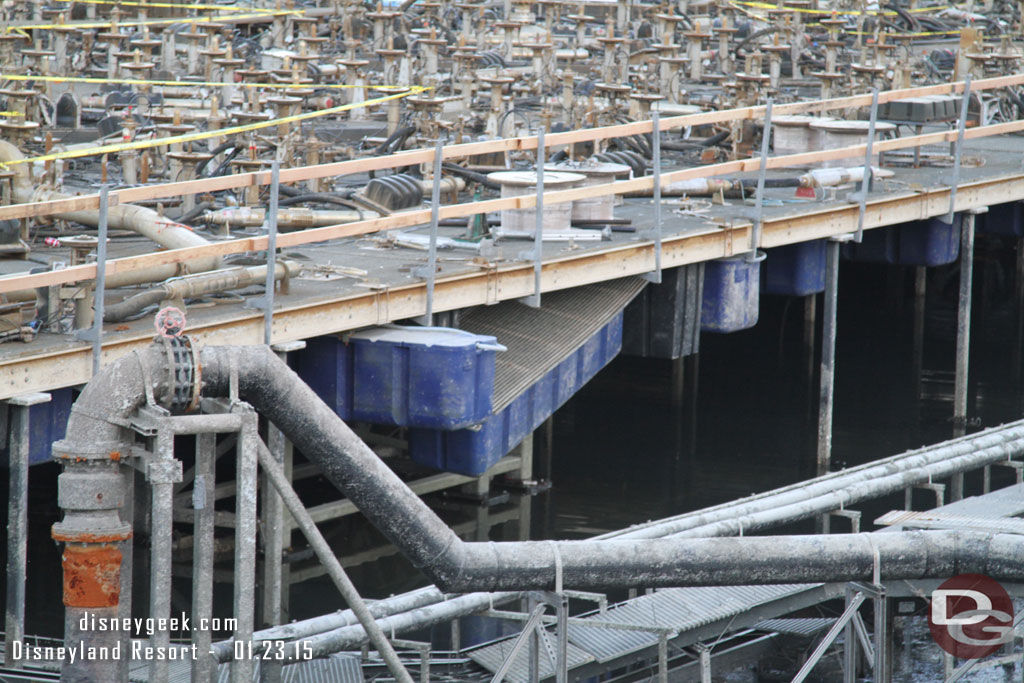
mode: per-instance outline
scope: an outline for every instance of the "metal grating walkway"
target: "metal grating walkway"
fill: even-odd
[[[509,350],[496,357],[493,411],[496,415],[525,390],[534,384],[594,335],[629,303],[647,284],[644,279],[630,277],[543,295],[542,308],[532,308],[516,301],[474,309],[460,318],[459,327],[470,332],[495,336]]]
[[[790,611],[793,607],[787,599],[809,591],[819,585],[794,585],[672,588],[660,590],[635,598],[582,618],[594,626],[581,625],[576,619],[569,626],[569,669],[593,662],[603,664],[657,645],[659,638],[658,631],[668,631],[670,637],[742,615],[760,606],[779,603],[779,613]],[[493,673],[501,666],[512,646],[512,640],[504,640],[469,652],[468,657]],[[513,683],[527,683],[529,676],[527,647],[517,654],[505,679]],[[540,659],[541,677],[553,675],[553,666],[546,658],[542,647]],[[635,631],[607,626],[637,626]]]
[[[974,496],[931,510],[918,512],[901,510],[890,511],[877,519],[876,524],[894,528],[941,529],[966,529],[994,533],[1024,534],[1024,494],[1024,484],[1017,484],[980,496]]]

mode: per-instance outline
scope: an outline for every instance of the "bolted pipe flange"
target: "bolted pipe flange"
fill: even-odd
[[[163,347],[167,357],[167,378],[166,389],[158,401],[173,413],[179,414],[195,410],[199,403],[201,384],[201,367],[198,357],[198,350],[193,346],[188,336],[174,336],[158,337],[157,343]]]
[[[126,443],[115,441],[108,441],[91,443],[75,442],[65,439],[52,443],[52,456],[54,460],[62,461],[67,465],[73,463],[80,463],[102,461],[111,461],[118,462],[130,454],[130,446]]]

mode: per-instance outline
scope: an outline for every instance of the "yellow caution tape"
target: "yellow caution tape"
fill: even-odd
[[[129,150],[157,147],[243,133],[288,123],[298,122],[368,106],[372,106],[423,92],[433,88],[413,85],[410,91],[359,102],[342,105],[318,111],[304,113],[276,119],[221,129],[161,138],[109,145],[102,145],[79,150],[72,150],[47,154],[0,163],[0,168],[26,163],[51,161],[59,159],[75,158],[116,153]]]
[[[897,12],[887,11],[880,12],[876,11],[868,11],[862,12],[854,10],[823,10],[804,8],[799,8],[774,5],[769,3],[750,0],[737,0],[737,4],[763,9],[778,10],[801,13],[820,15],[845,15],[858,16],[862,15],[897,16]],[[933,7],[913,9],[908,11],[917,13],[938,11],[949,8],[944,6],[942,7]]]
[[[295,83],[209,82],[153,80],[133,79],[115,79],[95,77],[68,77],[42,76],[15,74],[0,74],[0,82],[5,80],[16,81],[36,81],[52,83],[84,83],[107,84],[150,85],[170,87],[220,87],[230,86],[242,88],[291,89],[305,89],[310,88],[321,89],[368,88],[390,90],[401,90],[413,86],[390,85],[310,84]]]
[[[230,15],[220,15],[197,17],[180,17],[160,19],[120,21],[116,23],[112,22],[72,22],[60,24],[39,24],[12,26],[6,28],[7,32],[17,31],[22,32],[39,29],[44,30],[59,28],[65,28],[86,29],[137,26],[207,23],[215,23],[219,21],[230,21],[255,18],[265,18],[271,16],[302,15],[304,10],[276,10],[257,13]]]
[[[143,2],[119,0],[54,0],[57,2],[83,4],[95,4],[129,6],[135,6],[145,8],[174,8],[204,10],[214,10],[226,12],[247,12],[270,13],[276,11],[271,9],[252,7],[240,7],[221,5],[181,4],[162,2]]]

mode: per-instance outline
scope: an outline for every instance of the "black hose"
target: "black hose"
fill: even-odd
[[[800,187],[801,183],[800,178],[766,178],[764,188],[781,188]],[[758,182],[758,178],[744,178],[739,181],[742,188],[747,189],[756,189]]]
[[[204,201],[197,204],[190,210],[178,217],[178,222],[183,223],[188,223],[206,211],[214,209],[216,205],[212,202]]]
[[[490,180],[487,175],[466,169],[456,164],[444,163],[442,166],[443,170],[455,175],[462,177],[468,181],[475,182],[490,189],[500,190],[502,186],[498,183]]]
[[[231,163],[242,151],[245,148],[241,146],[237,146],[229,152],[221,163],[208,177],[218,177],[224,174],[229,168]]]
[[[200,177],[203,171],[211,160],[228,149],[236,146],[236,142],[232,140],[224,142],[213,150],[210,157],[201,161],[196,167],[195,174],[196,177]]]
[[[718,133],[700,142],[700,146],[705,147],[711,147],[725,141],[730,136],[731,132],[727,130]]]
[[[349,199],[328,193],[309,193],[288,197],[279,201],[279,206],[283,207],[306,203],[324,203],[333,204],[346,207],[360,212],[360,216],[363,217],[363,209],[357,204]]]
[[[733,53],[738,54],[746,44],[761,37],[775,33],[781,29],[778,27],[769,27],[755,32],[749,35],[738,43],[733,48]]]
[[[888,3],[883,8],[895,12],[906,24],[906,30],[909,32],[918,32],[920,29],[920,25],[915,17],[904,9],[892,3]]]
[[[374,153],[378,155],[389,153],[392,144],[397,142],[401,138],[403,144],[406,138],[417,131],[415,126],[410,125],[398,129],[393,133],[383,142],[379,146],[374,149]],[[396,147],[400,147],[401,142]]]

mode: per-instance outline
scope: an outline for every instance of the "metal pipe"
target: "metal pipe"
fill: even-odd
[[[550,589],[555,585],[555,567],[560,557],[565,584],[582,588],[699,585],[857,580],[871,578],[876,555],[881,558],[883,578],[940,577],[971,570],[1002,579],[1019,575],[1024,542],[1010,536],[946,532],[920,532],[876,536],[861,534],[823,537],[672,539],[617,539],[606,541],[464,543],[319,398],[313,391],[267,347],[208,347],[201,350],[199,365],[203,368],[203,395],[229,395],[236,376],[238,393],[290,437],[293,441],[402,553],[443,589],[456,591]],[[107,443],[118,438],[120,428],[112,418],[128,416],[144,399],[138,357],[129,357],[111,365],[86,386],[68,424],[67,443]],[[166,355],[159,346],[140,353],[160,388],[169,384]]]
[[[811,517],[840,507],[902,490],[909,484],[943,478],[956,469],[969,469],[1024,453],[1024,425],[1023,421],[976,434],[968,438],[920,449],[736,501],[670,518],[604,534],[595,538],[653,538],[673,535],[693,537],[736,534]],[[489,606],[519,598],[519,593],[479,593],[460,597],[456,610],[435,586],[375,602],[371,608],[385,629],[400,632],[419,628],[476,612]],[[361,647],[367,638],[349,611],[292,623],[256,634],[257,640],[308,638],[315,651],[322,654]],[[219,661],[229,661],[231,654],[231,642],[227,641],[213,645]],[[437,619],[438,612],[447,616]]]
[[[269,271],[267,265],[262,266],[240,267],[215,271],[191,276],[171,279],[158,286],[106,307],[104,315],[104,322],[120,322],[138,313],[148,307],[169,299],[181,299],[237,289],[263,283]],[[296,262],[283,260],[276,264],[274,275],[276,281],[298,274],[302,267]]]
[[[316,210],[301,208],[290,208],[286,209],[278,209],[278,228],[304,228],[319,227],[370,219],[379,217],[378,213],[368,210]],[[202,219],[207,223],[214,225],[226,225],[232,227],[258,227],[264,225],[266,210],[262,208],[239,207],[205,212]]]

